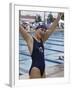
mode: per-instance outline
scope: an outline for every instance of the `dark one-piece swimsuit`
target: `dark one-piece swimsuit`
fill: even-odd
[[[39,69],[40,71],[41,77],[43,74],[45,69],[45,65],[44,54],[44,48],[42,40],[41,42],[39,42],[33,38],[33,51],[31,56],[32,60],[32,64],[31,67],[29,71],[29,76],[31,72],[31,70],[34,66],[35,67]]]

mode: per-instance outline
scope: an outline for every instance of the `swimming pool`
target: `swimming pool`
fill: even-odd
[[[45,53],[45,66],[46,68],[57,65],[62,64],[64,64],[64,60],[60,60],[59,57],[60,56],[64,56],[64,32],[62,31],[57,31],[59,32],[54,32],[50,37],[45,43],[44,45],[45,49],[44,51]],[[28,73],[32,62],[31,59],[28,49],[26,42],[25,42],[21,36],[20,34],[19,39],[19,75],[25,75],[23,74]],[[31,34],[33,34],[32,32]]]

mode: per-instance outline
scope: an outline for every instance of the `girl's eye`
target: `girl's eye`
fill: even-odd
[[[40,30],[45,31],[43,29]]]

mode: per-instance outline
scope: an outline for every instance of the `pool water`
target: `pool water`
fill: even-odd
[[[60,60],[59,57],[60,56],[64,56],[64,32],[62,31],[57,31],[59,32],[54,32],[47,41],[46,41],[44,45],[45,49],[44,51],[45,55],[45,66],[46,68],[56,65],[60,64],[64,64],[64,60]],[[19,75],[25,75],[23,74],[28,73],[31,66],[32,61],[30,56],[28,48],[26,43],[22,37],[20,33],[19,38]],[[34,33],[29,33],[32,34]]]

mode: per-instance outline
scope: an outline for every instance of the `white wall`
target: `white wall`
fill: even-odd
[[[6,90],[10,89],[9,84],[8,86],[9,78],[9,3],[11,2],[20,3],[28,5],[30,4],[33,5],[39,5],[44,6],[42,5],[46,6],[44,5],[49,6],[53,6],[57,7],[56,6],[58,7],[63,6],[61,7],[66,7],[68,6],[72,12],[72,1],[72,0],[0,0],[0,90],[5,89],[5,90],[8,89]],[[66,90],[70,90],[72,87],[72,83],[70,84],[65,84],[61,85],[63,84],[58,85],[60,84],[53,85],[35,86],[37,87],[31,86],[27,87],[27,86],[23,88],[19,88],[17,89],[29,90],[36,90],[34,89],[38,90],[36,89],[40,90],[38,89],[43,90],[47,90],[45,89],[50,90],[55,90],[53,89],[58,90],[63,90],[61,89]],[[70,69],[71,71],[71,75],[70,73],[71,77],[71,83],[72,81],[72,39],[69,41],[70,43],[70,61],[71,67],[70,65],[71,69]],[[70,28],[69,32],[71,37],[72,38],[72,24],[71,26],[72,22],[72,13],[71,11],[70,13]],[[16,89],[18,88],[14,88]]]

